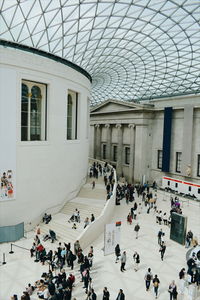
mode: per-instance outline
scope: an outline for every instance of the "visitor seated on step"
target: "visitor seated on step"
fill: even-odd
[[[76,208],[72,215],[68,221],[69,223],[72,222],[80,222],[80,214],[77,208]]]
[[[72,229],[77,229],[76,224],[75,222],[72,227]]]
[[[49,232],[50,238],[52,242],[53,243],[56,239],[56,234],[53,230],[49,229]]]
[[[52,217],[50,213],[48,216],[46,212],[43,217],[43,221],[46,225],[47,224],[51,221]]]

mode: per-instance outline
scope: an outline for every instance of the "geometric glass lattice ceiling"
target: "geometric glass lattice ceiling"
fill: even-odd
[[[48,0],[0,0],[0,39],[11,41],[37,48],[54,54],[71,61],[88,71],[92,77],[92,105],[110,98],[131,101],[136,101],[150,99],[157,97],[196,93],[200,92],[200,1],[183,0]]]

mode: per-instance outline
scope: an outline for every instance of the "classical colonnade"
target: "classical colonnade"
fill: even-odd
[[[93,143],[94,144],[93,151],[93,157],[97,159],[103,159],[102,150],[102,144],[106,144],[106,161],[113,163],[113,155],[112,151],[113,144],[117,146],[117,155],[116,168],[118,176],[121,176],[123,172],[123,168],[124,160],[123,161],[124,147],[125,145],[130,148],[130,158],[128,168],[129,166],[129,172],[128,177],[129,181],[132,181],[134,177],[134,170],[135,150],[135,146],[136,124],[111,124],[108,123],[104,124],[96,124],[92,125],[93,127],[93,138],[94,136]],[[124,145],[123,138],[124,130],[125,128],[129,130],[125,132],[130,136],[129,142]],[[112,142],[112,132],[113,128],[117,128],[117,142]],[[106,132],[104,141],[102,139],[102,131],[104,127]]]

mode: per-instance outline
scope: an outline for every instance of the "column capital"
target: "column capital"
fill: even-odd
[[[110,128],[110,124],[106,123],[108,124],[105,124],[105,128]]]
[[[93,125],[96,127],[94,128],[99,128],[101,126],[98,124]]]
[[[130,124],[129,123],[128,128],[132,129],[131,128],[133,129],[137,126],[134,124]]]
[[[116,124],[115,127],[119,129],[123,126],[120,124]]]

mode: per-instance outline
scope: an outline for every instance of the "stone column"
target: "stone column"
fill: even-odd
[[[95,157],[96,159],[100,159],[101,157],[101,129],[99,124],[96,124],[95,127]]]
[[[111,128],[110,124],[105,124],[106,132],[106,160],[110,161],[111,159]]]
[[[116,124],[116,127],[118,131],[117,137],[118,136],[117,154],[117,163],[116,167],[117,175],[120,176],[122,175],[122,162],[123,146],[123,138],[122,125],[120,124]]]
[[[138,182],[142,182],[142,177],[147,175],[147,157],[148,151],[152,151],[149,149],[148,150],[147,139],[148,138],[147,131],[148,127],[144,124],[138,124],[140,125],[136,125],[135,132],[135,156],[134,175],[134,180]]]
[[[130,124],[129,123],[128,128],[130,128],[130,156],[129,173],[129,181],[131,184],[134,180],[134,164],[135,148],[135,124]]]
[[[192,154],[193,136],[193,126],[194,128],[193,122],[194,116],[193,118],[194,111],[193,113],[194,108],[193,105],[185,105],[184,108],[183,130],[182,145],[182,155],[181,168],[181,172],[184,176],[191,177],[192,175]]]
[[[89,140],[90,141],[89,146],[89,157],[94,158],[95,158],[95,127],[94,125],[90,125],[90,129]]]

